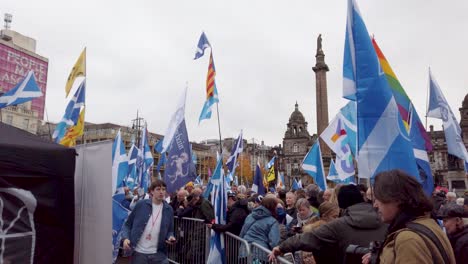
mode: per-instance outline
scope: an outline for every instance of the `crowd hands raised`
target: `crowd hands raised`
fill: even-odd
[[[209,200],[203,197],[204,187],[195,185],[191,182],[167,199],[174,212],[174,216],[202,219],[208,227],[218,232],[229,232],[242,238],[250,243],[255,242],[272,251],[265,257],[274,262],[279,254],[292,253],[296,263],[464,263],[468,263],[468,193],[462,198],[457,199],[456,194],[436,189],[431,198],[425,195],[420,185],[414,178],[399,170],[381,172],[375,179],[372,189],[361,185],[339,185],[321,192],[315,184],[310,184],[306,188],[294,191],[286,191],[280,188],[272,189],[264,196],[256,194],[244,186],[232,186],[228,194],[228,207],[226,225],[214,224],[214,210]],[[135,199],[144,199],[143,195],[137,193]]]

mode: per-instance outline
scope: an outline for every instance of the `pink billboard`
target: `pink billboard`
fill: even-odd
[[[37,112],[39,119],[43,119],[44,113],[47,82],[48,65],[48,61],[28,54],[28,53],[15,49],[0,42],[0,92],[6,92],[16,86],[16,84],[24,78],[31,69],[34,73],[38,84],[43,93],[43,96],[33,100],[31,104],[31,110]]]

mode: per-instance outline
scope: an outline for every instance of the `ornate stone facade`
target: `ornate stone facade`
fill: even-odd
[[[313,179],[301,169],[301,164],[303,159],[316,139],[316,136],[310,136],[306,126],[308,125],[303,115],[299,110],[297,102],[296,101],[295,108],[289,119],[283,142],[282,168],[284,168],[286,186],[291,186],[292,181],[294,178],[298,180],[302,179],[303,186],[305,185]]]

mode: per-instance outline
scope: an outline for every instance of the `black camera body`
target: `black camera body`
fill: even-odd
[[[369,247],[364,247],[357,245],[348,245],[345,252],[346,252],[345,263],[349,264],[352,263],[362,263],[362,258],[365,254],[370,253],[371,253],[370,263],[373,264],[378,263],[378,257],[383,243],[380,241],[374,241],[370,243]]]

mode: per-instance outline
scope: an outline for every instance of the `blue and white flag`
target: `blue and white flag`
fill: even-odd
[[[229,174],[228,175],[229,181],[232,181],[234,173],[238,165],[238,159],[243,150],[243,144],[242,131],[241,131],[238,137],[235,141],[232,148],[231,153],[227,160],[226,165]]]
[[[428,111],[426,116],[435,118],[442,119],[443,123],[447,147],[447,152],[467,162],[468,162],[468,153],[463,141],[461,137],[461,129],[459,124],[439,86],[432,74],[429,70],[430,91]]]
[[[198,43],[196,52],[194,60],[195,60],[203,56],[206,48],[211,48],[211,46],[204,32],[202,32]]]
[[[164,166],[165,165],[167,161],[167,157],[166,152],[160,154],[160,159],[159,157],[158,163],[156,168],[157,172],[160,172],[161,166]]]
[[[259,194],[260,195],[265,195],[266,191],[265,192],[265,187],[263,184],[263,178],[261,170],[259,163],[257,163],[254,177],[251,190]]]
[[[164,177],[164,181],[167,185],[167,189],[168,193],[172,193],[176,191],[190,181],[194,181],[197,175],[195,166],[192,161],[191,156],[192,158],[190,144],[184,119],[180,124],[174,134],[174,139],[170,145],[168,151],[168,159],[166,163],[166,167]]]
[[[154,146],[154,152],[161,153],[163,152],[163,147],[164,137],[162,137],[162,138],[158,140]]]
[[[291,189],[294,191],[299,189],[298,183],[296,179],[294,178]]]
[[[234,182],[232,183],[236,186],[239,186],[238,176],[236,174],[234,177]]]
[[[122,240],[122,228],[125,221],[130,213],[130,211],[121,205],[120,201],[123,194],[117,194],[113,196],[112,203],[112,234],[113,256],[113,262],[114,264],[117,258],[121,240]],[[120,197],[116,199],[116,197]]]
[[[129,166],[128,163],[128,158],[125,150],[125,146],[123,142],[121,137],[121,133],[120,128],[114,140],[112,148],[112,191],[115,192],[123,193],[123,188],[126,184],[125,179],[127,178]]]
[[[299,181],[297,181],[297,185],[299,189],[303,189],[302,183],[302,179],[299,179]]]
[[[280,172],[278,173],[279,177],[277,179],[277,183],[276,187],[278,187],[282,189],[286,189],[285,188],[284,173],[282,172]]]
[[[166,152],[168,150],[169,146],[173,140],[174,136],[175,135],[177,130],[180,125],[184,120],[185,116],[185,104],[187,91],[187,87],[186,87],[183,92],[179,100],[179,102],[176,108],[176,110],[173,114],[167,128],[162,144],[162,150],[160,153]]]
[[[139,151],[139,150],[133,143],[132,145],[127,156],[128,160],[128,174],[126,178],[126,185],[132,190],[135,186],[136,181],[137,177],[136,167],[136,163]]]
[[[195,180],[194,183],[197,185],[203,185],[203,182],[200,175],[198,175]]]
[[[13,88],[0,97],[0,109],[12,105],[16,105],[24,103],[30,101],[43,95],[36,81],[33,71],[29,71],[25,78],[20,82]]]
[[[265,170],[269,170],[274,164],[276,157],[275,155],[271,160],[267,163],[265,168],[267,169]]]
[[[309,152],[305,157],[302,163],[302,169],[307,172],[311,176],[312,176],[315,182],[320,188],[322,190],[326,190],[327,185],[326,182],[321,153],[320,147],[319,140],[317,140],[312,147]]]
[[[358,156],[358,166],[359,176],[365,178],[372,178],[380,172],[395,169],[400,169],[415,177],[419,182],[419,174],[417,168],[412,146],[405,127],[399,113],[397,105],[378,59],[364,22],[358,9],[355,0],[348,0],[348,14],[343,71],[345,80],[344,87],[344,98],[355,98],[357,103],[357,128],[358,138],[357,142]],[[351,92],[355,88],[355,93]]]
[[[215,218],[215,223],[217,224],[226,225],[227,199],[227,194],[225,181],[224,176],[224,172],[222,168],[222,159],[218,159],[217,169],[214,173],[210,180],[213,185],[213,189],[211,197],[211,202],[213,206]],[[213,230],[211,230],[210,249],[207,261],[208,264],[212,264],[225,263],[225,247],[224,234],[221,232],[216,232]]]
[[[341,179],[339,174],[337,170],[336,171],[335,163],[332,159],[329,170],[329,173],[327,177],[327,179],[336,183],[337,184],[349,184],[355,181],[353,176],[348,177],[344,179]]]
[[[69,102],[66,108],[64,115],[61,120],[57,125],[52,136],[55,143],[60,143],[62,139],[66,134],[67,130],[70,126],[74,126],[77,124],[78,120],[81,110],[85,105],[85,94],[86,80],[83,80],[79,87],[77,89],[74,95]]]
[[[146,124],[142,132],[142,137],[140,142],[139,151],[136,164],[137,168],[138,182],[139,186],[144,190],[147,191],[149,186],[151,182],[151,177],[152,167],[154,163],[154,159],[149,146],[148,139],[148,133]]]

